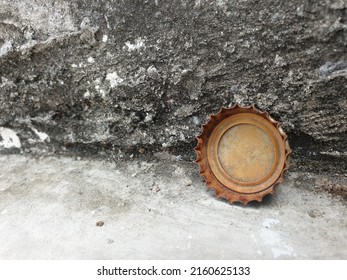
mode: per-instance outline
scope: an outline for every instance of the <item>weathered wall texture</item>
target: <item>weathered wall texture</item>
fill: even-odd
[[[345,171],[347,136],[347,0],[305,0],[195,0],[141,0],[98,0],[0,0],[0,150],[11,151],[61,153],[64,149],[91,152],[108,150],[116,156],[121,152],[145,147],[147,151],[178,148],[184,158],[194,158],[195,136],[208,115],[234,103],[248,104],[255,103],[260,109],[267,110],[282,123],[284,128],[289,134],[295,157],[306,162],[315,159],[326,167],[336,163],[336,170]]]

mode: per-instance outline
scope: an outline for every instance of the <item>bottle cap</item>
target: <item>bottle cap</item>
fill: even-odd
[[[278,123],[267,112],[263,112],[255,108],[254,105],[247,107],[243,107],[238,104],[230,108],[223,108],[215,115],[211,115],[209,122],[202,126],[202,130],[201,134],[197,136],[198,143],[195,149],[197,156],[196,162],[200,165],[200,174],[204,177],[206,182],[209,187],[215,190],[217,196],[227,199],[232,203],[238,201],[246,205],[249,202],[255,200],[261,202],[263,198],[266,194],[272,194],[277,186],[284,181],[284,175],[289,166],[289,156],[291,152],[288,141],[288,137]]]

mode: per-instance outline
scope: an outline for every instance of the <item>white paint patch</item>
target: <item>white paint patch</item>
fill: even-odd
[[[133,44],[129,42],[126,42],[125,44],[129,51],[133,51],[138,50],[145,47],[145,41],[141,38],[137,38]]]
[[[102,40],[102,42],[106,43],[108,40],[108,35],[104,34],[106,35],[103,35]]]
[[[12,45],[12,41],[10,40],[8,41],[7,41],[1,46],[0,51],[0,57],[5,55],[10,51],[11,51],[13,46]]]
[[[39,138],[41,141],[42,142],[46,142],[44,141],[50,142],[50,138],[46,133],[40,132],[36,129],[33,127],[30,128],[34,131],[34,132]]]
[[[273,230],[271,230],[267,228],[263,228],[261,232],[261,236],[263,240],[266,245],[274,246],[277,245],[281,243],[281,239],[279,233],[278,233]]]
[[[76,68],[78,67],[76,64],[72,64],[71,67]]]
[[[7,209],[5,209],[0,213],[3,214],[7,213]]]
[[[90,57],[86,60],[90,63],[94,63],[95,61],[96,60],[92,57]]]
[[[21,146],[20,140],[16,133],[12,130],[4,127],[0,127],[0,135],[2,139],[2,141],[0,141],[0,147],[9,148],[20,148]]]
[[[261,229],[260,236],[264,243],[266,245],[270,247],[273,255],[276,258],[283,256],[296,256],[296,255],[293,248],[288,244],[286,242],[282,241],[280,234],[274,230],[269,228],[276,224],[279,224],[279,220],[270,218],[269,219],[265,219],[262,224],[263,228]]]
[[[105,79],[109,81],[110,83],[111,88],[117,87],[119,85],[124,81],[121,77],[120,78],[116,72],[112,72],[107,74]]]

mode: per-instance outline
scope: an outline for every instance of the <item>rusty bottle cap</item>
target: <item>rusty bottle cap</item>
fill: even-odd
[[[263,198],[266,194],[272,194],[277,186],[284,181],[284,173],[289,167],[289,156],[291,152],[288,142],[287,136],[277,121],[272,118],[269,113],[260,111],[253,106],[245,107],[236,105],[231,108],[223,108],[215,115],[211,115],[207,124],[203,125],[201,134],[197,137],[198,143],[195,149],[197,156],[196,162],[200,165],[200,174],[204,177],[206,182],[209,187],[215,190],[217,196],[227,199],[232,203],[237,201],[241,202],[245,205],[249,202],[255,200],[261,202]]]

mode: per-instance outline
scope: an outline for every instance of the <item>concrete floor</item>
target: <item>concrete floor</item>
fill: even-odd
[[[233,205],[218,199],[205,186],[197,174],[197,166],[193,163],[165,160],[156,162],[134,161],[111,163],[93,160],[77,160],[65,157],[36,159],[17,155],[1,155],[0,163],[0,259],[278,259],[347,259],[347,212],[346,201],[338,197],[334,198],[324,192],[315,192],[315,186],[302,179],[316,175],[292,172],[288,174],[286,183],[279,188],[274,196],[266,198],[262,204],[253,203],[249,206]],[[97,221],[104,221],[103,227],[96,226]]]

